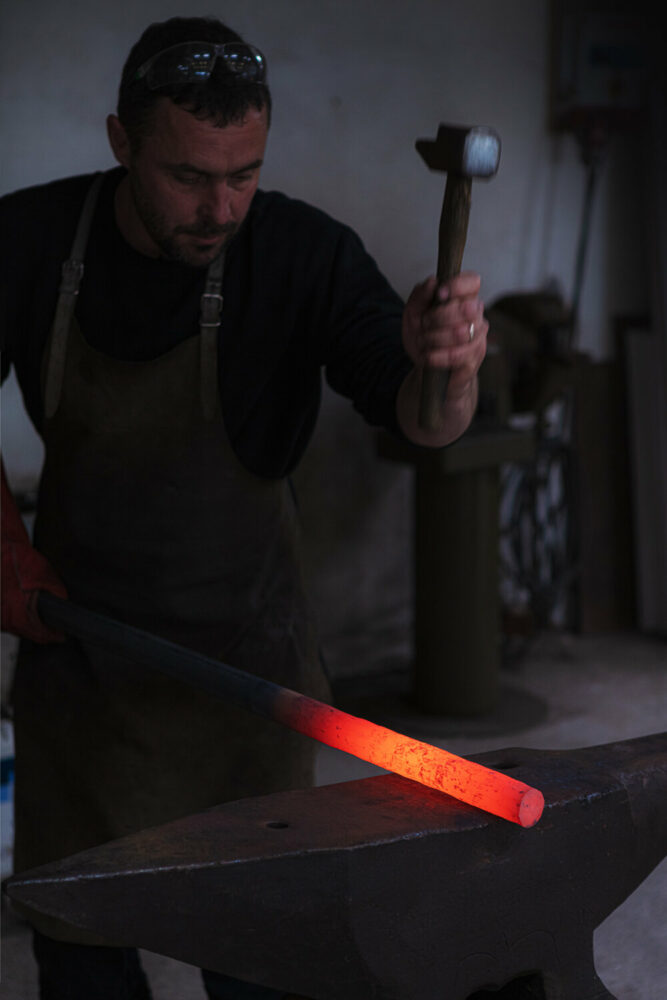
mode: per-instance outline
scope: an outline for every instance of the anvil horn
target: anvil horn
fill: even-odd
[[[318,1000],[443,1000],[467,1000],[474,992],[524,982],[529,992],[510,995],[595,1000],[610,996],[598,978],[593,965],[593,930],[640,884],[667,853],[667,737],[667,733],[572,751],[505,750],[475,756],[480,763],[512,773],[544,790],[546,806],[541,823],[529,832],[395,775],[241,800],[143,832],[9,879],[5,889],[14,901],[119,945],[134,946]]]

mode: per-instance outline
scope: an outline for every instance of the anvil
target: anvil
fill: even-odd
[[[366,779],[232,802],[107,844],[7,880],[6,890],[14,901],[119,945],[134,946],[317,1000],[466,1000],[486,996],[550,1000],[599,1000],[611,996],[594,971],[593,931],[648,875],[667,853],[667,732],[606,745],[567,751],[511,749],[474,756],[481,764],[512,773],[544,791],[545,809],[540,824],[525,830],[397,775],[384,774]]]

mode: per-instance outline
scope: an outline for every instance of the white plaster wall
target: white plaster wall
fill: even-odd
[[[570,295],[585,177],[575,142],[569,136],[551,137],[547,128],[549,2],[543,0],[228,0],[195,8],[173,0],[24,0],[2,7],[0,67],[0,192],[113,164],[104,131],[104,116],[114,108],[117,83],[126,53],[148,22],[180,14],[213,14],[228,22],[267,54],[275,112],[262,184],[311,201],[354,226],[399,292],[406,295],[415,282],[434,270],[444,177],[429,172],[414,149],[415,138],[434,136],[440,121],[493,125],[500,133],[503,146],[499,173],[493,181],[475,184],[464,266],[481,271],[486,302],[511,289],[533,290],[552,278]],[[345,403],[326,394],[320,428],[299,477],[316,580],[313,593],[323,610],[324,632],[334,632],[377,611],[386,618],[405,610],[409,581],[409,473],[376,463],[370,430],[361,427]],[[600,359],[612,351],[610,317],[645,310],[648,296],[640,213],[641,158],[626,139],[613,142],[597,195],[581,309],[581,347]],[[10,381],[3,390],[3,449],[13,480],[36,475],[42,451],[22,413],[17,389]]]

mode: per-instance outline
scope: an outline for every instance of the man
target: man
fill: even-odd
[[[460,436],[473,417],[486,332],[477,275],[463,275],[440,289],[432,277],[416,288],[404,308],[352,231],[310,206],[258,188],[272,108],[263,55],[217,20],[175,19],[149,27],[131,51],[121,78],[117,114],[108,117],[108,134],[119,168],[17,192],[2,200],[2,231],[12,250],[3,255],[4,367],[14,366],[29,414],[46,446],[32,548],[3,477],[3,628],[23,637],[13,695],[16,754],[15,868],[22,870],[226,800],[300,786],[312,781],[312,741],[168,680],[150,677],[123,659],[52,633],[36,615],[36,592],[42,588],[318,698],[329,697],[301,576],[297,523],[287,477],[304,451],[317,415],[322,367],[333,389],[349,397],[369,423],[389,427],[421,445],[442,446]],[[150,994],[135,953],[84,940],[68,941],[65,929],[32,915],[43,1000],[84,997],[145,998]],[[451,368],[442,432],[422,430],[417,419],[423,364]],[[211,998],[278,997],[283,994],[204,972],[206,991]]]

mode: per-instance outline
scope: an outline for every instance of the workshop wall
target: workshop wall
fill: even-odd
[[[512,290],[533,290],[554,281],[567,299],[571,290],[585,176],[573,138],[548,133],[549,3],[545,0],[270,0],[225,0],[187,13],[212,13],[232,25],[267,54],[275,111],[262,185],[310,200],[355,228],[401,295],[435,268],[437,228],[444,186],[444,176],[430,173],[414,150],[415,138],[434,136],[440,121],[493,125],[503,138],[500,171],[492,182],[475,184],[465,264],[481,272],[485,301]],[[326,651],[336,673],[366,672],[407,632],[410,614],[411,473],[377,460],[372,429],[364,427],[346,402],[326,391],[319,429],[296,480],[301,500],[315,603],[319,610]],[[0,193],[62,176],[112,166],[103,120],[114,107],[117,82],[126,53],[148,22],[187,12],[177,0],[56,0],[5,5],[1,16],[0,121],[4,148]],[[645,312],[647,299],[639,195],[642,185],[641,159],[622,137],[613,141],[597,194],[581,308],[581,347],[596,359],[612,353],[612,316]],[[23,415],[17,387],[10,381],[3,389],[3,451],[13,483],[22,487],[37,479],[42,449]],[[372,663],[358,661],[354,638],[371,628],[379,637]]]

